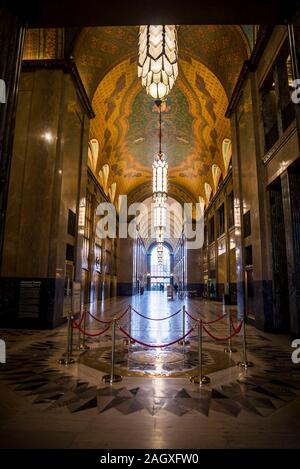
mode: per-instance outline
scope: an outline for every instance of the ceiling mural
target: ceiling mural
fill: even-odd
[[[221,80],[228,97],[232,91],[244,61],[249,57],[249,44],[243,27],[232,25],[200,25],[195,26],[179,26],[178,38],[179,57],[189,60],[190,56],[201,62],[213,72]],[[136,62],[138,47],[138,26],[126,26],[122,27],[84,27],[76,42],[73,54],[81,77],[88,94],[92,98],[99,83],[112,68],[127,57],[133,57]]]
[[[239,26],[180,26],[178,31],[179,51],[179,75],[173,88],[162,108],[162,150],[168,157],[170,186],[181,188],[183,194],[189,194],[187,199],[199,200],[199,196],[207,200],[206,182],[210,187],[217,187],[213,180],[212,165],[217,165],[221,172],[220,176],[225,177],[228,165],[222,144],[230,139],[230,129],[229,120],[224,117],[228,102],[244,61],[248,56],[249,48],[244,34]],[[138,27],[106,27],[102,28],[85,28],[79,37],[74,52],[75,59],[84,84],[91,98],[96,117],[91,121],[90,138],[99,141],[99,153],[95,173],[99,179],[103,165],[108,164],[110,169],[108,186],[115,182],[118,194],[131,194],[141,187],[151,189],[152,166],[153,156],[158,150],[158,130],[159,114],[152,98],[146,94],[137,76],[137,49]]]
[[[173,180],[191,192],[195,198],[204,194],[204,182],[208,181],[213,185],[211,170],[212,163],[217,163],[225,175],[225,168],[222,153],[222,142],[230,133],[229,121],[224,117],[228,102],[226,94],[220,82],[203,64],[192,59],[188,62],[180,59],[180,72],[175,86],[162,107],[162,148],[168,158],[170,183]],[[91,138],[97,138],[99,145],[98,172],[103,164],[108,163],[111,169],[111,179],[117,182],[118,191],[125,194],[130,192],[139,185],[147,181],[151,184],[151,167],[153,156],[158,150],[158,126],[159,116],[157,107],[141,86],[136,74],[136,63],[130,59],[126,59],[105,76],[96,91],[93,102],[96,117],[91,123]]]
[[[79,36],[74,49],[74,58],[88,95],[92,98],[99,83],[111,69],[127,57],[133,57],[136,59],[137,54],[138,26],[122,27],[117,27],[90,27],[84,28]]]
[[[188,60],[191,57],[199,61],[212,71],[212,72],[221,82],[225,90],[228,97],[230,97],[243,64],[243,61],[249,57],[249,45],[243,29],[239,26],[227,25],[205,25],[201,26],[195,25],[189,26],[180,26],[178,36],[179,56]]]
[[[165,103],[162,104],[162,149],[168,158],[170,171],[174,167],[178,166],[188,155],[193,149],[193,124],[194,118],[189,112],[189,105],[187,97],[179,87],[175,87]],[[128,151],[133,155],[135,159],[150,168],[153,160],[153,155],[158,152],[158,131],[159,110],[151,98],[142,89],[133,101],[132,110],[128,118],[128,129],[126,146]]]

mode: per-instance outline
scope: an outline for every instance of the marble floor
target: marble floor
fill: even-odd
[[[247,324],[248,359],[255,365],[246,371],[236,366],[236,362],[241,359],[242,335],[235,336],[231,342],[238,352],[229,355],[224,353],[225,341],[215,341],[204,332],[203,339],[203,357],[204,373],[210,377],[211,382],[201,387],[190,382],[190,375],[198,373],[198,338],[196,328],[190,333],[188,345],[184,347],[176,343],[164,349],[155,349],[126,341],[118,326],[116,340],[116,372],[122,374],[124,380],[112,386],[102,383],[102,376],[109,371],[111,343],[111,329],[101,336],[87,338],[88,351],[77,350],[78,334],[74,332],[74,356],[76,363],[68,366],[58,365],[58,359],[65,354],[67,331],[65,326],[49,331],[0,330],[0,337],[7,342],[7,364],[0,364],[0,448],[252,448],[300,448],[300,368],[291,361],[292,350],[289,337],[282,335],[266,334]],[[138,341],[151,345],[172,342],[181,337],[183,331],[182,312],[174,314],[184,306],[192,316],[206,321],[215,319],[224,313],[222,305],[198,299],[190,299],[167,301],[166,293],[152,292],[139,297],[110,299],[101,305],[91,305],[89,311],[98,321],[88,315],[87,329],[92,335],[107,327],[98,320],[107,321],[121,314],[130,303],[133,309],[119,321],[119,325]],[[226,318],[209,326],[209,331],[216,337],[227,336],[229,323]],[[186,317],[185,327],[187,331],[196,323]],[[153,319],[173,316],[165,321],[150,321],[137,313]],[[237,324],[236,311],[233,306],[230,311]]]

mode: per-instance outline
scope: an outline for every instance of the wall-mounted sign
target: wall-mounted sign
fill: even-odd
[[[25,318],[38,318],[40,309],[40,294],[42,282],[38,280],[39,281],[33,280],[21,280],[20,284],[19,307],[18,316],[20,319]]]
[[[5,104],[6,102],[6,85],[4,80],[2,79],[0,79],[0,103]]]

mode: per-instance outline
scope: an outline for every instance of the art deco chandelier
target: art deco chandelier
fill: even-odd
[[[159,109],[159,151],[154,157],[152,168],[153,179],[154,227],[157,245],[157,250],[158,262],[162,264],[163,258],[163,245],[167,224],[167,205],[168,165],[166,157],[162,152],[161,143],[162,138],[161,129],[161,108],[162,100],[165,100],[173,86],[178,75],[178,56],[177,33],[175,25],[150,25],[146,26],[140,26],[139,33],[138,75],[142,81],[142,85],[146,88],[146,92],[154,98],[156,104]]]
[[[149,26],[140,26],[139,37],[138,77],[142,78],[142,84],[146,89],[147,93],[151,95],[154,99],[163,99],[168,95],[174,84],[178,74],[178,56],[177,33],[175,25],[151,25]]]
[[[155,102],[159,109],[159,152],[154,156],[154,160],[152,166],[153,201],[154,203],[153,207],[154,215],[154,228],[156,236],[156,241],[158,244],[157,250],[158,256],[158,261],[162,263],[162,243],[163,243],[167,225],[167,208],[166,204],[168,187],[168,165],[165,154],[162,151],[162,134],[161,130],[162,126],[161,109],[162,100],[156,100]]]

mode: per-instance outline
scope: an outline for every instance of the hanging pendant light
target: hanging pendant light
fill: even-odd
[[[167,180],[168,164],[166,160],[166,156],[162,153],[159,153],[154,156],[154,161],[152,165],[153,175],[153,194],[156,194],[161,197],[166,198],[167,196]]]
[[[168,178],[168,164],[165,156],[162,152],[162,147],[161,143],[162,139],[161,126],[161,100],[154,101],[159,108],[159,152],[155,155],[152,167],[153,175],[153,196],[154,208],[153,206],[154,214],[154,228],[156,235],[156,239],[157,243],[163,243],[165,233],[167,224],[167,209],[166,205]]]
[[[175,25],[151,25],[149,26],[140,26],[139,35],[138,77],[142,79],[142,84],[146,89],[147,93],[151,95],[154,99],[164,99],[169,93],[173,86],[178,75],[178,56],[177,33]]]
[[[158,243],[157,248],[157,259],[159,263],[162,263],[163,261],[163,247],[162,243]]]
[[[154,160],[152,166],[152,179],[153,199],[161,202],[162,203],[166,200],[167,196],[168,184],[168,166],[167,159],[165,155],[162,151],[162,125],[161,108],[162,100],[156,100],[155,103],[159,110],[159,152],[154,156]]]

